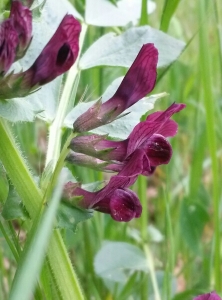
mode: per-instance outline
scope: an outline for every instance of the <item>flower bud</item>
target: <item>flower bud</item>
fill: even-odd
[[[12,1],[11,9],[10,14],[10,18],[15,29],[17,33],[19,41],[17,50],[16,57],[19,58],[23,57],[31,41],[32,31],[32,12],[27,7],[23,6],[21,2],[19,1]]]
[[[71,151],[67,157],[66,156],[66,161],[68,161],[70,163],[77,165],[94,169],[99,170],[104,170],[107,165],[109,165],[109,163],[98,159],[84,154],[76,153],[72,151]]]
[[[100,136],[100,135],[93,134],[91,135],[79,136],[73,139],[70,144],[70,147],[73,151],[86,154],[106,161],[115,160],[120,161],[124,159],[126,155],[127,147],[127,140],[121,141],[116,141],[108,140],[106,139],[107,135]]]
[[[69,70],[74,63],[78,55],[79,47],[79,37],[81,29],[80,23],[71,15],[66,15],[63,19],[55,33],[50,40],[38,57],[34,63],[28,70],[23,73],[25,78],[24,85],[29,88],[31,88],[46,84],[54,79],[58,76]]]
[[[8,99],[16,97],[23,97],[35,90],[40,86],[45,84],[51,81],[71,68],[78,55],[79,47],[78,43],[81,26],[79,22],[71,15],[66,15],[63,19],[55,33],[38,57],[32,66],[26,71],[16,74],[11,73],[6,77],[0,79],[1,90],[0,91],[0,99]],[[1,65],[1,47],[0,49],[0,67]]]
[[[0,24],[0,75],[5,73],[8,71],[15,59],[16,53],[16,49],[18,42],[18,38],[17,33],[12,23],[11,19],[6,20]]]
[[[156,80],[156,72],[158,57],[158,52],[153,44],[148,43],[148,44],[143,45],[141,49],[133,63],[124,78],[116,92],[109,100],[101,104],[97,104],[91,107],[76,120],[73,125],[74,131],[79,132],[85,132],[111,122],[123,112],[128,108],[144,97],[153,90]]]

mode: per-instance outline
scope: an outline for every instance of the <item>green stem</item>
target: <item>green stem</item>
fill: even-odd
[[[11,221],[8,222],[8,223],[10,231],[12,236],[12,240],[14,241],[14,244],[16,248],[19,255],[20,256],[22,251],[19,243],[19,238],[16,233]]]
[[[154,260],[151,252],[148,246],[149,245],[144,245],[144,251],[146,255],[148,267],[150,272],[150,276],[154,292],[155,298],[155,300],[161,300],[158,284],[155,272]]]
[[[222,290],[221,283],[221,272],[220,268],[221,264],[220,249],[220,186],[218,164],[217,155],[216,136],[214,112],[214,98],[211,81],[212,80],[211,61],[209,53],[209,41],[207,35],[208,30],[208,26],[206,18],[206,5],[205,1],[199,0],[199,6],[198,6],[200,22],[201,26],[200,31],[200,52],[201,68],[202,80],[204,95],[204,101],[206,117],[206,125],[208,142],[212,164],[212,174],[213,178],[212,182],[213,186],[214,225],[214,239],[215,243],[214,250],[214,272],[215,288],[218,292]]]
[[[42,199],[43,197],[40,190],[36,185],[19,151],[15,141],[6,122],[4,120],[0,120],[0,134],[1,138],[0,151],[0,158],[10,178],[18,193],[22,199],[31,218],[34,219],[36,215],[41,207]],[[77,277],[72,267],[72,265],[67,252],[61,236],[58,230],[55,230],[50,241],[49,248],[47,255],[55,282],[64,300],[74,300],[72,299],[80,300],[84,299],[81,289],[78,283]]]
[[[147,7],[147,0],[142,0],[141,11],[140,19],[140,23],[141,27],[142,25],[146,25],[148,24],[148,20]]]
[[[47,154],[46,159],[46,167],[49,162],[53,160],[53,165],[55,169],[57,161],[60,155],[60,151],[62,134],[62,130],[64,119],[66,115],[68,106],[70,102],[70,99],[72,92],[75,80],[79,71],[78,68],[78,63],[84,39],[86,34],[87,28],[87,24],[82,24],[82,28],[79,45],[80,48],[78,57],[75,63],[72,67],[67,74],[67,76],[58,107],[56,116],[50,127],[49,132],[49,137]]]
[[[141,236],[144,243],[148,242],[147,241],[147,235],[148,217],[148,209],[146,192],[147,186],[147,178],[143,176],[139,176],[138,179],[138,193],[141,204],[143,208],[142,214],[140,218],[140,224]]]
[[[76,136],[76,133],[73,132],[68,138],[62,150],[59,158],[56,165],[55,170],[52,175],[51,181],[50,182],[46,190],[46,194],[45,192],[43,203],[47,203],[46,202],[52,192],[53,189],[55,184],[57,181],[59,175],[63,167],[64,163],[66,157],[69,152],[69,148],[68,148],[72,139]]]
[[[141,204],[143,208],[142,214],[140,218],[140,229],[143,246],[144,244],[145,246],[148,241],[147,231],[148,221],[148,209],[146,192],[147,188],[147,178],[143,176],[139,176],[138,179],[138,193]],[[141,292],[141,299],[148,299],[148,276],[145,272],[143,276],[144,278],[144,284],[142,285]]]
[[[15,247],[11,241],[0,219],[0,229],[10,249],[16,261],[18,262],[19,257],[18,252],[17,252]]]

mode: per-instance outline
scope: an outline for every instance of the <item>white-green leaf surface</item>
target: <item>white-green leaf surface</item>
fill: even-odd
[[[116,6],[107,0],[86,0],[85,21],[88,24],[98,26],[125,26],[131,22],[135,24],[138,20],[140,18],[141,8],[142,1],[136,0],[123,0],[117,1]],[[147,1],[148,4],[147,11],[150,15],[156,8],[156,4],[152,1]]]
[[[182,51],[185,46],[185,43],[149,26],[143,26],[141,27],[134,27],[129,29],[122,34],[118,35],[112,32],[106,34],[100,38],[89,47],[80,59],[79,66],[82,69],[87,69],[92,67],[104,65],[111,66],[117,66],[130,67],[132,63],[137,55],[143,44],[150,43],[154,43],[155,47],[158,49],[159,53],[158,67],[162,67],[166,66],[170,64],[178,58]]]
[[[131,244],[123,242],[116,242],[106,241],[95,257],[94,264],[96,274],[104,279],[106,279],[117,282],[124,282],[128,279],[125,272],[128,270],[135,271],[143,271],[148,272],[148,263],[146,258],[143,252],[137,247]]]

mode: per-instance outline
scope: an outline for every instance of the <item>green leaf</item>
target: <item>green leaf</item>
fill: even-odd
[[[128,243],[122,242],[114,242],[106,241],[95,257],[94,263],[95,269],[96,274],[104,279],[106,279],[117,282],[126,282],[127,278],[126,272],[127,270],[136,271],[143,271],[148,272],[147,260],[143,252],[137,247]]]
[[[161,24],[160,28],[161,30],[166,32],[168,29],[170,21],[180,1],[181,0],[165,0],[164,8],[162,13]]]
[[[170,64],[178,58],[182,51],[185,46],[185,43],[170,36],[160,31],[149,26],[144,26],[140,27],[134,27],[129,29],[121,35],[117,35],[114,33],[109,33],[104,35],[91,45],[83,55],[79,63],[79,67],[82,69],[87,69],[92,67],[104,65],[113,66],[117,66],[130,67],[132,63],[137,55],[143,44],[148,43],[154,43],[158,50],[159,54],[158,67],[164,67]]]
[[[29,299],[32,292],[37,281],[44,259],[48,243],[49,243],[51,234],[53,230],[53,227],[57,210],[62,192],[63,187],[65,179],[60,178],[58,181],[57,186],[53,194],[50,202],[39,222],[34,228],[30,235],[30,239],[23,252],[23,255],[15,275],[9,297],[12,300],[22,299],[24,300]]]
[[[98,26],[126,26],[129,22],[137,23],[140,16],[141,8],[141,1],[135,0],[122,0],[118,1],[115,6],[111,1],[97,0],[86,0],[85,18],[85,22],[88,24]],[[151,13],[156,9],[156,4],[152,1],[148,1],[148,7],[147,12]]]
[[[43,109],[40,103],[34,99],[32,100],[35,102],[31,103],[27,98],[29,97],[25,98],[21,98],[11,99],[7,101],[1,101],[0,99],[0,116],[12,122],[25,121],[33,121],[36,115],[37,114],[43,110]]]
[[[4,169],[2,164],[0,162],[0,203],[2,203],[3,204],[6,200],[8,196],[9,188],[8,179],[7,181],[6,173]]]
[[[30,217],[29,216],[29,215],[16,191],[15,190],[13,186],[10,186],[8,196],[3,208],[2,213],[3,218],[6,220],[22,219],[25,220]]]
[[[58,210],[57,219],[57,226],[58,228],[69,229],[75,232],[78,223],[85,221],[89,219],[93,216],[93,211],[91,210],[82,210],[69,204],[70,203],[62,202]]]
[[[100,127],[93,130],[94,133],[101,134],[109,134],[110,137],[116,137],[114,138],[124,139],[128,137],[135,125],[137,125],[140,121],[141,116],[149,110],[153,109],[155,101],[159,98],[168,95],[165,93],[161,93],[159,94],[150,96],[142,99],[128,109],[124,111],[124,116],[119,118],[111,123]],[[80,103],[72,109],[65,119],[64,125],[69,128],[73,128],[73,124],[76,119],[89,108],[95,103],[97,102],[97,100],[85,103]],[[113,81],[111,85],[107,89],[104,93],[102,97],[102,101],[104,102],[113,96],[123,78],[124,77],[120,77]]]
[[[182,203],[181,207],[180,216],[180,225],[181,235],[187,245],[189,249],[195,253],[198,253],[200,245],[200,241],[204,226],[209,220],[209,216],[206,210],[203,206],[198,203],[192,203],[187,199],[185,198]]]
[[[174,296],[172,300],[183,300],[194,299],[194,297],[203,293],[204,292],[198,289],[190,289],[192,290],[187,290],[183,292],[179,293]]]

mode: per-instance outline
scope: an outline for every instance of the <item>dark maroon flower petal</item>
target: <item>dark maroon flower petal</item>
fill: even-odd
[[[163,135],[165,137],[172,137],[176,135],[177,133],[178,128],[178,124],[173,120],[169,120],[171,119],[167,120],[161,128],[156,131],[156,133]],[[146,121],[152,122],[152,121],[156,122],[154,121],[163,113],[162,111],[158,111],[153,113],[147,117]]]
[[[132,186],[131,181],[135,178],[134,183],[137,177],[128,177],[124,176],[117,175],[113,176],[112,176],[110,180],[106,186],[104,188],[97,192],[97,194],[92,204],[92,206],[99,202],[103,199],[108,198],[106,197],[110,198],[111,196],[115,191],[115,190],[120,188],[123,189],[129,187],[131,184]]]
[[[97,193],[98,192],[90,192],[85,190],[78,186],[74,186],[72,191],[70,185],[69,186],[67,182],[67,186],[65,186],[65,191],[67,188],[67,192],[63,194],[69,199],[75,197],[82,197],[78,203],[79,206],[83,208],[90,208],[92,207],[96,197]]]
[[[60,75],[69,70],[74,63],[78,55],[79,47],[78,43],[79,41],[79,35],[81,30],[81,26],[79,22],[71,15],[66,15],[63,19],[55,33],[43,50],[30,69],[24,72],[26,82],[26,86],[31,87],[38,85],[42,85],[47,83],[51,81]]]
[[[186,107],[186,105],[184,104],[178,103],[174,103],[169,107],[165,111],[159,112],[154,113],[147,117],[148,122],[149,121],[164,122],[168,120],[172,115],[180,111]]]
[[[133,191],[126,189],[127,190],[121,189],[116,189],[112,194],[110,197],[106,197],[101,200],[95,204],[92,208],[96,210],[104,213],[111,214],[112,218],[117,221],[122,222],[127,222],[134,218],[136,218],[140,217],[142,211],[142,207],[139,200],[137,196]]]
[[[11,19],[6,20],[0,24],[0,73],[5,73],[8,71],[15,59],[16,54],[16,50],[18,43],[18,38],[16,30],[15,30],[13,25]]]
[[[127,160],[126,159],[125,164],[118,176],[124,176],[129,177],[130,175],[133,179],[134,180],[134,177],[139,175],[143,172],[144,166],[144,165],[149,166],[149,162],[147,158],[147,156],[144,150],[142,149],[136,149],[131,156],[129,156]],[[133,182],[129,185],[131,185],[135,182],[133,181],[130,181]]]
[[[108,101],[103,104],[102,108],[102,112],[113,110],[115,106],[117,109],[115,115],[118,111],[118,114],[122,113],[123,111],[134,104],[139,100],[144,97],[153,90],[156,80],[156,71],[158,59],[158,50],[154,46],[154,44],[148,44],[142,45],[142,47],[136,58],[128,71],[116,92],[112,98]]]
[[[136,218],[140,217],[142,211],[142,207],[139,200],[137,196],[133,191],[129,190],[127,190],[117,189],[111,196],[109,205],[110,207],[110,213],[113,219],[120,222],[127,222],[134,218]]]
[[[93,209],[100,212],[108,214],[111,214],[110,205],[110,199],[111,198],[107,197],[105,198],[104,198],[98,202],[96,202],[96,204],[91,208]]]
[[[221,300],[221,297],[214,292],[211,292],[211,293],[200,295],[194,298],[193,300]]]
[[[133,130],[129,136],[129,139],[127,151],[127,155],[129,155],[135,151],[135,149],[137,149],[141,147],[143,143],[145,143],[161,126],[161,122],[155,122],[143,121],[145,122],[141,122],[135,126]]]
[[[143,147],[146,153],[149,160],[151,166],[157,166],[163,164],[168,164],[171,158],[172,154],[172,148],[170,144],[163,136],[158,134],[154,134],[151,138],[148,139],[146,143],[143,144]]]
[[[19,1],[12,1],[11,9],[10,14],[10,18],[15,29],[18,35],[19,41],[19,48],[17,53],[17,57],[21,57],[24,55],[25,51],[29,44],[31,40],[32,30],[32,13],[27,7],[23,6],[21,2]]]
[[[132,65],[128,71],[116,92],[112,98],[102,104],[100,103],[93,106],[84,113],[73,123],[74,131],[79,132],[89,131],[90,130],[111,122],[118,116],[126,109],[148,94],[150,92],[153,90],[156,80],[156,71],[158,56],[158,52],[153,44],[145,44],[141,49]]]
[[[167,110],[160,113],[159,112],[152,114],[151,115],[147,117],[147,120],[136,125],[133,130],[129,136],[129,140],[127,152],[127,155],[129,155],[136,149],[142,147],[143,143],[145,143],[153,134],[157,133],[161,134],[166,137],[174,135],[177,130],[177,126],[175,126],[175,123],[169,123],[169,119],[173,114],[178,112],[184,108],[185,108],[185,104],[179,104],[173,103]],[[166,128],[165,126],[166,123]]]

